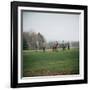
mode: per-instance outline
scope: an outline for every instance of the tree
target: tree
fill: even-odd
[[[23,50],[27,50],[28,49],[28,45],[27,42],[23,36]]]
[[[43,43],[45,43],[45,41],[44,36],[40,33],[38,33],[30,31],[31,32],[23,32],[24,41],[23,39],[24,48],[28,47],[29,48],[34,50],[38,49],[42,49],[43,47]]]
[[[39,49],[42,49],[43,45],[44,42],[45,44],[45,39],[43,35],[40,33],[39,32],[37,37],[38,39],[37,38],[39,45]]]

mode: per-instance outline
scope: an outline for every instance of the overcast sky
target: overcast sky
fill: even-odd
[[[37,33],[39,32],[44,36],[47,41],[63,41],[61,40],[68,41],[79,41],[79,15],[77,14],[62,14],[58,13],[60,14],[52,13],[47,13],[43,12],[45,13],[35,12],[23,12],[23,30],[24,32],[28,32],[32,30],[33,31]]]

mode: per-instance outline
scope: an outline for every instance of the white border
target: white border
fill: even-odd
[[[84,11],[83,10],[79,10],[67,9],[57,9],[47,8],[43,8],[29,7],[18,7],[18,83],[27,83],[38,82],[53,81],[59,81],[74,80],[81,80],[82,79],[83,81],[84,77],[84,56],[83,58],[84,54],[84,47],[83,49],[84,45],[84,26],[83,28],[84,22]],[[50,76],[46,76],[32,77],[27,77],[21,78],[21,10],[33,10],[37,11],[35,10],[39,11],[37,10],[42,11],[51,11],[66,12],[74,12],[78,13],[76,12],[80,13],[80,23],[79,27],[80,25],[79,29],[79,33],[80,47],[80,54],[79,52],[80,56],[79,58],[80,62],[80,65],[79,63],[80,69],[80,74],[78,75],[64,75]]]

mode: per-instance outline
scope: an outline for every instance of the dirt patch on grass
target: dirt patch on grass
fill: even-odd
[[[54,72],[52,72],[48,70],[38,70],[34,71],[27,71],[23,73],[24,78],[25,77],[29,77],[40,76],[50,76],[63,75],[68,75],[79,74],[79,72],[69,71],[70,70],[66,71]]]

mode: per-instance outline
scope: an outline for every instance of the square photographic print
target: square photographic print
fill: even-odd
[[[12,51],[11,72],[12,70],[11,77],[11,87],[19,87],[38,86],[56,85],[69,84],[73,84],[86,83],[87,81],[87,6],[72,5],[54,4],[41,3],[25,2],[12,2],[11,6],[12,16],[11,18],[12,22],[11,28],[12,30]]]
[[[70,75],[79,74],[79,49],[80,51],[79,44],[80,40],[79,39],[79,25],[80,21],[79,18],[79,14],[60,13],[39,12],[31,11],[22,11],[22,38],[23,36],[22,44],[23,48],[22,53],[22,58],[23,60],[22,65],[23,63],[22,70],[22,77],[27,77],[42,76],[46,76],[63,75]]]

